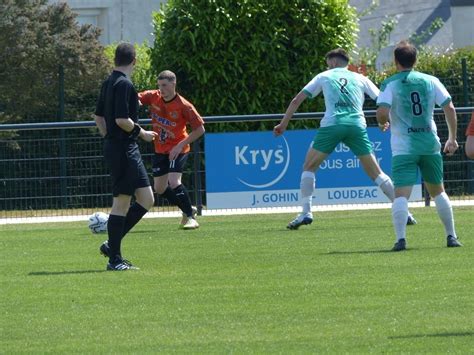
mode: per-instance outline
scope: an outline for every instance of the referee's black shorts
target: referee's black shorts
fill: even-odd
[[[132,140],[116,140],[106,139],[104,145],[104,156],[112,179],[113,189],[113,196],[115,197],[121,194],[132,196],[136,189],[150,186],[149,178],[141,156],[137,142]]]

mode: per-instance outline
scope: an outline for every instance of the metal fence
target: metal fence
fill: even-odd
[[[42,108],[40,113],[34,112],[28,107],[26,116],[15,117],[11,125],[5,115],[0,115],[3,122],[0,126],[0,219],[45,216],[87,215],[97,210],[108,210],[112,202],[110,181],[102,156],[102,141],[92,121],[82,121],[66,122],[68,116],[72,120],[80,120],[86,112],[93,112],[96,93],[88,92],[79,98],[66,94],[71,83],[60,68],[56,81],[57,93],[52,95],[50,104]],[[455,156],[445,158],[445,182],[448,192],[456,199],[464,199],[474,194],[473,181],[473,162],[466,160],[462,147],[465,141],[464,132],[472,110],[469,106],[474,105],[474,71],[468,71],[465,58],[461,63],[461,70],[453,68],[451,76],[440,78],[451,94],[455,105],[466,107],[459,110],[459,131],[458,138],[461,148]],[[204,138],[193,145],[193,150],[183,175],[183,183],[188,187],[194,204],[201,206],[206,206]],[[242,121],[248,123],[244,129],[249,130],[269,129],[273,124],[258,124],[263,121],[279,121],[282,114],[223,116],[205,117],[208,130],[218,124],[219,129],[240,130]],[[294,120],[305,120],[296,128],[309,127],[318,127],[318,119],[322,118],[323,113],[297,113]],[[152,144],[141,143],[141,149],[146,166],[151,171]],[[368,99],[365,106],[368,125],[375,125],[374,112],[375,103]],[[154,211],[177,211],[176,207],[167,205],[166,201],[158,199]],[[436,117],[442,141],[447,136],[446,127],[438,109]],[[20,119],[31,123],[14,124]],[[141,116],[145,116],[146,112],[141,111]],[[143,124],[150,120],[141,120]]]
[[[65,122],[0,125],[0,219],[46,216],[58,216],[87,215],[98,210],[108,210],[112,201],[110,180],[102,157],[102,139],[98,134],[93,121],[86,122]],[[466,160],[463,148],[465,140],[464,133],[473,108],[458,108],[458,138],[461,148],[453,157],[444,157],[446,190],[453,200],[470,199],[474,192],[474,162]],[[204,142],[205,138],[195,143],[183,177],[183,183],[188,187],[194,204],[205,208],[206,200]],[[276,121],[282,118],[281,113],[272,115],[228,116],[205,117],[206,125],[225,122]],[[152,145],[141,142],[141,149],[146,166],[151,172]],[[442,142],[447,136],[447,128],[439,108],[435,116]],[[324,113],[295,113],[295,120],[319,120]],[[153,211],[177,211],[176,207],[167,205],[166,201],[158,199]],[[375,124],[375,111],[365,111],[369,126]],[[149,120],[141,120],[145,124],[149,124]]]

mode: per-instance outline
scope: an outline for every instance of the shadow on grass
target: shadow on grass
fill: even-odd
[[[365,250],[345,251],[333,251],[325,253],[321,253],[320,255],[336,255],[355,254],[369,254],[386,253],[390,253],[397,254],[401,252],[393,252],[393,251],[389,249],[385,249],[383,250]],[[409,250],[405,250],[404,252],[411,251]]]
[[[51,272],[45,271],[35,272],[31,272],[27,275],[32,276],[39,276],[58,275],[64,275],[79,274],[98,273],[107,272],[107,270],[72,270],[74,271],[69,271]]]
[[[164,231],[160,229],[147,229],[137,230],[133,230],[128,233],[127,233],[126,237],[130,237],[136,234],[150,234],[151,236],[156,235],[156,236],[161,235],[165,233],[171,234],[175,232],[185,231],[176,226],[175,229],[172,225],[168,230]]]
[[[318,255],[335,255],[356,254],[369,254],[386,253],[390,253],[396,255],[400,254],[400,255],[414,251],[441,249],[438,247],[425,247],[421,248],[415,247],[408,247],[407,249],[403,251],[395,252],[390,249],[376,250],[365,250],[343,251],[332,251],[325,253],[321,253]]]
[[[406,335],[394,336],[390,336],[387,338],[392,339],[407,339],[414,338],[435,337],[455,337],[470,336],[474,336],[474,332],[443,332],[445,333],[424,334],[414,334]]]
[[[423,251],[429,251],[442,249],[446,250],[447,249],[460,249],[458,248],[450,248],[433,246],[429,247],[413,247],[409,246],[406,250],[395,252],[390,249],[378,250],[365,250],[343,251],[333,251],[325,253],[320,253],[320,255],[336,255],[341,254],[339,255],[350,254],[368,254],[387,253],[391,253],[395,255],[401,254],[400,255],[411,252],[416,251],[420,252]]]

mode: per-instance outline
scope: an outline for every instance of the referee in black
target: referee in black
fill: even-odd
[[[150,143],[157,134],[152,131],[147,131],[138,126],[138,98],[136,90],[129,78],[133,70],[136,60],[136,55],[134,46],[128,43],[121,43],[116,48],[114,61],[116,66],[110,76],[103,82],[95,113],[95,121],[100,133],[104,138],[104,155],[113,183],[113,203],[108,222],[108,240],[101,245],[100,253],[109,258],[106,270],[121,271],[139,269],[121,257],[121,242],[124,237],[147,212],[153,206],[154,198],[147,173],[143,163],[137,142],[138,137]],[[135,202],[131,205],[131,196],[135,195]]]

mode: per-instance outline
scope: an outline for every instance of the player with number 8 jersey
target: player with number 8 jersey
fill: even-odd
[[[391,123],[391,143],[393,155],[411,154],[415,153],[423,155],[439,153],[441,145],[437,132],[437,128],[433,118],[433,112],[435,104],[442,107],[451,102],[451,97],[445,87],[436,77],[413,70],[403,70],[384,81],[381,86],[381,92],[377,101],[379,107],[390,107]]]
[[[398,73],[390,77],[383,82],[377,102],[378,107],[376,115],[379,125],[391,124],[392,170],[392,176],[395,188],[395,197],[392,207],[392,218],[396,236],[396,241],[392,251],[401,251],[406,249],[406,227],[404,222],[408,214],[408,202],[413,186],[417,181],[420,171],[429,194],[435,202],[438,214],[445,228],[447,247],[458,247],[462,245],[457,239],[451,202],[445,191],[443,181],[443,160],[440,152],[441,146],[433,116],[435,104],[442,107],[445,117],[449,133],[443,151],[448,155],[453,155],[459,146],[456,140],[457,130],[457,122],[456,111],[448,92],[437,78],[414,70],[417,57],[417,49],[407,41],[401,41],[394,50],[394,60]]]

